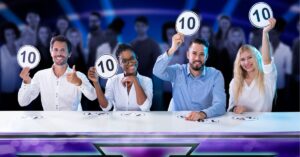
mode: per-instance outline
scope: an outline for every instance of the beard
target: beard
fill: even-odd
[[[198,71],[202,69],[204,64],[200,61],[195,61],[191,63],[190,62],[190,66],[193,70]],[[196,62],[200,62],[200,64],[199,65],[195,65]]]
[[[61,65],[59,66],[64,65],[67,63],[67,58],[65,56],[59,55],[58,56],[54,56],[53,59],[54,64],[57,65]],[[61,59],[56,59],[59,57],[63,58]]]

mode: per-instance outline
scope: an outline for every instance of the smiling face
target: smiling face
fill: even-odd
[[[252,72],[256,70],[256,66],[255,59],[253,55],[250,51],[251,50],[245,50],[241,52],[240,55],[240,65],[243,70],[247,72]]]
[[[202,68],[205,63],[206,59],[205,49],[208,49],[203,46],[205,45],[194,43],[192,43],[187,53],[187,57],[189,61],[190,68],[193,70],[198,71]]]
[[[53,44],[53,45],[51,49],[51,54],[54,64],[60,66],[67,64],[67,62],[69,55],[67,44],[66,42],[56,41]]]
[[[120,65],[123,70],[125,75],[135,75],[137,71],[138,66],[138,62],[134,53],[129,50],[124,50],[126,51],[121,52],[119,56],[119,59]]]

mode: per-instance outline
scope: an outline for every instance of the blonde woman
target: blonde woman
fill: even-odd
[[[230,95],[228,111],[232,111],[235,113],[240,114],[244,112],[270,112],[272,109],[272,102],[275,94],[276,86],[277,73],[275,65],[271,57],[269,36],[268,34],[271,29],[275,27],[276,21],[273,17],[268,20],[270,24],[263,29],[262,41],[261,54],[254,46],[248,45],[244,45],[240,47],[237,54],[234,65],[234,77],[230,83],[229,91]]]

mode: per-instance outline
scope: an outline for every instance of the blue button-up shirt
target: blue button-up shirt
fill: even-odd
[[[172,56],[168,56],[166,52],[160,56],[158,58],[154,66],[153,73],[159,78],[166,81],[170,81],[172,83],[173,93],[173,97],[170,103],[168,111],[201,111],[205,112],[208,118],[223,115],[225,112],[226,101],[226,97],[224,87],[224,79],[222,73],[218,70],[214,68],[210,67],[204,67],[201,76],[195,77],[191,74],[189,69],[189,65],[185,64],[180,65],[178,64],[172,65],[168,65],[172,58]]]

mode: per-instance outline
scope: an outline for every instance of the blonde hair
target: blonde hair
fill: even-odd
[[[245,52],[246,51],[250,52],[255,61],[254,60],[254,64],[256,71],[255,79],[258,83],[259,90],[263,95],[264,93],[264,77],[262,61],[262,56],[260,52],[254,47],[246,44],[247,45],[243,45],[239,48],[234,64],[234,90],[233,88],[234,96],[234,101],[237,102],[240,95],[242,91],[244,85],[244,81],[247,75],[247,73],[241,66],[240,60],[241,53]]]

